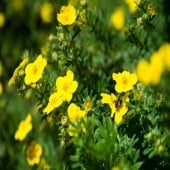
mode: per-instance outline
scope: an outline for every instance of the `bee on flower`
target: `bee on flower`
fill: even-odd
[[[125,94],[122,98],[118,98],[116,95],[112,94],[101,93],[102,98],[101,100],[102,104],[108,104],[111,110],[111,117],[115,116],[114,117],[114,120],[116,124],[120,124],[122,122],[123,118],[123,116],[127,113],[128,109],[127,103],[129,102],[129,98],[127,94]]]

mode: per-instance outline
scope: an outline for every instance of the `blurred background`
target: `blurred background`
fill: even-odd
[[[24,119],[31,109],[34,114],[38,111],[32,105],[34,101],[29,101],[27,97],[23,100],[22,96],[17,95],[15,88],[8,89],[7,84],[15,69],[22,60],[22,57],[28,50],[30,54],[38,54],[43,53],[44,47],[50,34],[56,30],[57,22],[56,15],[62,5],[67,4],[68,0],[1,0],[0,3],[0,169],[31,169],[26,163],[26,158],[23,158],[23,151],[29,141],[26,141],[22,146],[17,144],[19,142],[14,140],[14,135],[20,121]],[[170,42],[170,36],[169,32],[170,28],[170,0],[157,0],[157,2],[144,0],[156,6],[158,10],[155,15],[156,16],[152,23],[154,27],[154,29],[147,22],[142,25],[141,29],[138,27],[134,27],[130,30],[135,31],[126,34],[129,36],[122,37],[123,40],[119,40],[120,37],[117,32],[112,33],[116,43],[120,41],[114,48],[120,51],[118,65],[116,64],[117,69],[123,68],[123,64],[125,68],[131,68],[130,63],[133,67],[142,55],[142,58],[147,53],[147,57],[164,42]],[[46,122],[42,122],[40,115],[34,115],[34,125],[37,132],[32,133],[31,139],[37,138],[45,148],[44,159],[53,167],[60,169],[59,161],[62,163],[59,156],[65,153],[60,153],[60,148],[56,148],[56,143],[60,142],[56,138],[56,126],[46,128]],[[113,7],[111,4],[112,0],[108,0],[108,4],[104,1],[101,0],[99,4],[106,12],[108,8],[109,16],[110,16],[112,8],[109,12],[109,9]],[[106,76],[111,75],[108,74],[113,66],[108,67],[102,57],[102,60]],[[166,84],[167,90],[164,86],[157,90],[161,91],[165,94],[170,95],[169,85]],[[146,17],[139,12],[130,18],[131,20],[136,21],[139,16]],[[85,37],[83,33],[82,39],[85,41],[79,41],[86,45],[86,39],[91,39],[91,37]],[[142,45],[136,43],[137,35],[142,42]],[[170,105],[168,101],[167,106],[167,112],[169,112]],[[103,29],[101,27],[94,30],[99,32]],[[100,43],[104,40],[99,35]],[[96,47],[96,51],[95,56],[100,48]],[[122,62],[122,58],[120,56],[124,56],[124,63]],[[169,77],[166,78],[166,83],[169,82]],[[96,40],[92,45],[97,46]],[[102,20],[100,25],[104,25]],[[111,52],[109,50],[107,58]],[[169,128],[169,118],[167,125]],[[100,56],[104,57],[103,52]],[[158,6],[157,7],[157,3],[162,5]],[[115,1],[116,5],[119,1]],[[106,41],[109,37],[106,36]],[[124,48],[124,51],[119,50]],[[51,120],[48,120],[52,125]],[[156,15],[158,11],[159,16]],[[39,168],[45,170],[44,166],[43,168]],[[149,44],[145,44],[146,41]],[[124,53],[126,50],[126,56]],[[57,160],[55,162],[51,160]],[[155,168],[157,165],[155,162]]]
[[[67,1],[59,1],[49,0],[40,0],[36,1],[32,0],[27,1],[25,0],[1,0],[0,3],[0,62],[3,67],[4,72],[1,78],[4,84],[5,80],[12,76],[12,72],[13,72],[17,65],[21,60],[21,56],[25,50],[29,50],[31,52],[36,53],[40,53],[42,48],[44,44],[47,40],[47,38],[52,30],[55,26],[56,21],[56,14],[57,6],[60,7],[61,3],[65,3]]]

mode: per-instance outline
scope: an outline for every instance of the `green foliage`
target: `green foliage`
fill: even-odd
[[[116,94],[115,83],[112,79],[112,72],[117,73],[127,69],[130,72],[135,72],[137,63],[142,59],[149,59],[151,54],[159,48],[162,43],[170,41],[169,30],[170,24],[168,18],[170,16],[167,7],[170,2],[161,0],[156,1],[150,0],[141,0],[136,13],[131,13],[127,4],[123,1],[111,1],[89,0],[71,1],[74,5],[77,11],[77,20],[71,25],[63,25],[57,21],[56,16],[59,12],[62,5],[68,5],[67,1],[55,1],[51,0],[31,1],[26,2],[21,0],[24,4],[21,8],[17,8],[15,3],[9,0],[4,2],[0,2],[0,10],[5,14],[5,24],[0,30],[0,39],[1,43],[0,52],[0,71],[1,80],[0,83],[3,89],[0,93],[0,169],[12,169],[16,170],[25,169],[34,169],[43,170],[47,169],[62,170],[80,169],[85,170],[127,170],[150,169],[170,169],[170,112],[169,94],[170,96],[169,79],[170,72],[167,69],[162,75],[161,80],[157,86],[145,85],[139,82],[128,93],[129,99],[127,112],[123,117],[123,121],[119,124],[115,124],[114,117],[111,117],[111,110],[109,106],[102,103],[101,93],[112,93]],[[64,101],[60,107],[54,109],[48,114],[43,112],[49,101],[50,95],[56,91],[56,80],[58,77],[65,76],[68,69],[72,70],[74,74],[74,80],[78,82],[78,87],[70,102]],[[36,84],[28,85],[24,84],[25,72],[25,68],[21,68],[16,76],[15,83],[12,87],[8,87],[8,82],[19,62],[23,59],[29,57],[29,63],[33,63],[40,53],[48,61],[40,80]],[[30,142],[35,140],[42,146],[43,150],[40,161],[35,166],[30,166],[27,160],[28,156],[27,152]],[[14,137],[20,122],[26,118],[27,113],[31,113],[33,127],[26,137],[23,141],[17,141]],[[111,15],[118,5],[122,7],[125,13],[125,21],[123,30],[117,30],[111,23]],[[54,6],[53,20],[49,23],[45,23],[41,17],[40,12],[40,7],[45,2],[49,2]],[[74,103],[87,113],[85,117],[76,121],[76,123],[71,121],[68,112],[69,103]],[[118,94],[119,98],[125,94]],[[71,124],[73,130],[69,130]],[[69,135],[71,131],[73,135]]]

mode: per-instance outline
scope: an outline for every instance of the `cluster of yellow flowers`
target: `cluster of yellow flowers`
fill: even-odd
[[[140,60],[137,65],[136,70],[139,81],[146,85],[157,85],[160,81],[162,74],[166,68],[167,69],[170,70],[170,45],[169,43],[165,43],[156,51],[152,54],[150,58],[150,62],[145,59]]]
[[[125,22],[125,9],[124,11],[123,7],[120,7],[120,6],[116,8],[113,12],[111,16],[111,24],[116,28],[114,29],[121,30],[124,28]],[[125,2],[128,6],[129,10],[131,13],[135,13],[137,10],[139,3],[140,5],[140,0],[125,0]]]
[[[52,93],[49,98],[49,101],[47,105],[43,111],[43,112],[48,114],[53,110],[58,107],[65,101],[70,102],[73,96],[73,94],[76,90],[78,86],[78,82],[74,80],[74,73],[70,70],[68,70],[66,74],[66,76],[60,77],[59,76],[56,80],[56,92]]]
[[[101,102],[104,104],[108,104],[111,109],[111,117],[115,116],[114,117],[114,119],[117,124],[121,123],[124,115],[127,113],[128,109],[127,104],[129,101],[128,93],[125,92],[129,92],[137,82],[137,76],[126,71],[121,72],[123,73],[117,73],[119,74],[113,73],[112,76],[113,80],[117,81],[116,82],[115,89],[117,93],[124,93],[122,97],[121,98],[116,96],[116,95],[112,93],[110,94],[105,93],[101,93],[102,98]]]
[[[27,159],[28,164],[31,166],[32,166],[39,163],[41,155],[42,155],[42,146],[35,141],[33,141],[28,147],[26,151]],[[14,135],[15,140],[23,141],[30,132],[31,131],[33,126],[32,125],[32,117],[30,113],[28,113],[27,117],[19,123],[19,125],[17,131],[15,133],[15,137]]]

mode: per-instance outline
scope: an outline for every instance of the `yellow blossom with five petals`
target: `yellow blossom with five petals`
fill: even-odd
[[[74,73],[70,70],[68,70],[66,74],[66,76],[62,77],[58,77],[56,81],[56,86],[57,90],[62,96],[63,100],[65,100],[69,102],[70,102],[70,101],[72,98],[73,94],[76,90],[78,86],[77,80],[76,82],[74,79]]]
[[[16,140],[20,140],[20,141],[24,140],[27,135],[32,129],[32,123],[31,122],[32,118],[30,113],[29,113],[26,118],[26,119],[21,121],[15,134],[15,138]]]
[[[63,98],[61,94],[62,93],[54,92],[56,93],[52,93],[49,98],[49,101],[47,105],[44,109],[43,112],[48,114],[53,110],[58,107],[63,103]]]
[[[60,10],[60,13],[57,14],[57,18],[58,22],[62,24],[63,25],[72,25],[75,21],[77,16],[76,15],[76,8],[75,10],[74,6],[70,5],[66,6],[62,6]]]
[[[45,67],[47,63],[46,59],[41,57],[43,56],[41,55],[39,55],[36,60],[32,63],[28,64],[25,69],[25,75],[26,73],[24,81],[26,85],[30,85],[30,84],[38,82],[41,77]]]
[[[137,82],[137,78],[136,74],[131,74],[131,73],[127,71],[123,71],[122,73],[117,73],[119,74],[113,73],[112,76],[113,80],[117,81],[116,82],[115,88],[116,92],[120,93],[130,91]]]
[[[68,111],[68,116],[71,121],[76,121],[81,118],[85,117],[86,113],[86,111],[85,110],[81,110],[79,106],[78,107],[75,103],[71,103],[68,108],[67,113]]]
[[[35,142],[37,141],[32,141],[30,145],[27,149],[26,151],[27,161],[30,166],[32,166],[36,164],[39,164],[41,155],[42,155],[42,150],[43,152],[42,147],[39,143]]]

